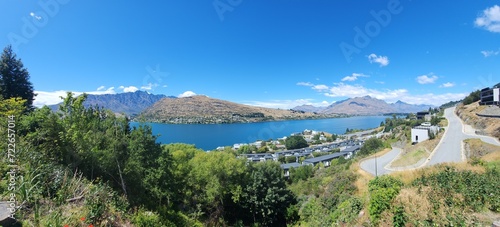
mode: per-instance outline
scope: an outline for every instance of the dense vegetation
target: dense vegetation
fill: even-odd
[[[464,99],[462,102],[464,105],[468,105],[475,102],[480,100],[481,96],[480,98],[481,93],[480,90],[475,90],[477,91],[472,92],[465,98]]]
[[[292,135],[294,136],[287,137],[285,141],[285,145],[288,150],[298,149],[307,147],[309,146],[307,142],[303,136],[297,135]]]

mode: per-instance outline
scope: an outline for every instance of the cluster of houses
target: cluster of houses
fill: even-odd
[[[480,99],[480,105],[499,105],[500,107],[500,83],[499,83],[494,86],[490,88],[485,88],[481,90]]]
[[[290,173],[290,169],[299,167],[303,165],[316,165],[322,163],[325,168],[331,165],[332,160],[342,157],[346,159],[352,158],[361,147],[364,141],[356,140],[346,140],[348,141],[335,142],[337,143],[324,144],[312,147],[290,150],[286,150],[273,153],[243,154],[239,157],[246,158],[250,162],[279,161],[281,157],[295,157],[296,161],[292,163],[282,164],[281,167],[284,171],[284,175],[288,177]],[[338,149],[341,151],[321,156],[317,156],[317,154],[328,152],[331,152]],[[300,163],[299,161],[303,156],[305,159]]]

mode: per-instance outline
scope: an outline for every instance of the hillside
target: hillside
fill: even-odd
[[[273,120],[302,119],[310,119],[320,117],[312,113],[306,113],[299,111],[275,109],[250,106],[212,98],[205,96],[193,96],[189,97],[173,99],[165,98],[159,101],[143,112],[140,117],[147,121],[155,122],[176,123],[200,123],[204,124],[219,123],[234,123],[257,122]]]
[[[400,101],[390,104],[382,100],[377,99],[370,96],[360,97],[352,98],[340,101],[333,104],[327,107],[317,107],[310,105],[304,105],[293,108],[293,110],[308,112],[313,112],[325,114],[335,114],[358,115],[373,115],[393,113],[415,113],[421,111],[427,110],[434,107],[430,105],[416,105],[407,103]]]
[[[495,115],[500,115],[500,108],[493,106],[480,106],[478,101],[473,103],[468,105],[459,104],[456,109],[457,114],[465,123],[470,125],[476,129],[476,134],[482,134],[492,136],[500,139],[500,118],[490,117],[481,117],[476,114]]]
[[[359,115],[373,115],[390,113],[394,113],[394,109],[387,103],[385,101],[373,98],[369,96],[365,96],[363,97],[359,97],[353,98],[339,102],[333,104],[326,108],[322,113],[327,114],[338,114]]]
[[[311,105],[302,105],[300,106],[295,107],[291,110],[307,112],[315,113],[313,112],[319,113],[325,110],[325,108],[323,107],[318,107]]]
[[[138,91],[134,92],[131,92],[115,94],[93,95],[89,95],[83,104],[87,107],[94,106],[99,106],[112,111],[119,114],[124,114],[127,116],[133,116],[138,114],[158,101],[164,98],[173,98],[162,95],[156,95],[152,94],[142,91]],[[57,110],[60,104],[50,106],[52,110]]]
[[[394,110],[395,113],[414,113],[422,111],[426,111],[430,108],[434,108],[434,106],[428,105],[423,105],[425,104],[419,105],[409,104],[399,100],[395,103],[391,103],[390,105]]]

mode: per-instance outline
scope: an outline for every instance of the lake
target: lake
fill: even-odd
[[[163,144],[174,143],[180,143],[193,144],[204,150],[213,150],[220,146],[231,146],[237,143],[251,143],[257,140],[265,140],[281,138],[297,132],[301,132],[306,129],[318,131],[322,131],[335,134],[344,134],[347,128],[352,129],[368,129],[378,127],[388,116],[356,116],[358,117],[305,120],[276,121],[270,122],[227,124],[175,124],[147,123],[152,129],[154,135],[159,135],[158,142]],[[131,122],[131,127],[138,126],[138,122]]]

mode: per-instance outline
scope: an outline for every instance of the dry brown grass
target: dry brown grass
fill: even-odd
[[[458,105],[456,111],[458,116],[466,123],[488,135],[495,137],[500,139],[500,118],[494,118],[480,117],[475,114],[480,113],[488,106],[480,106],[478,102],[463,106],[465,105]]]
[[[444,166],[449,166],[454,168],[460,171],[472,171],[478,173],[483,173],[486,171],[484,167],[478,165],[474,166],[470,164],[466,163],[448,163],[445,165],[436,165],[422,168],[418,169],[402,171],[398,171],[390,173],[390,175],[400,180],[407,185],[411,183],[418,178],[422,177],[424,175],[429,175],[437,173],[444,170]]]
[[[435,148],[436,148],[444,134],[444,132],[440,132],[435,139],[425,141],[418,143],[414,145],[408,144],[404,147],[402,153],[392,162],[390,167],[401,167],[413,165],[417,163],[423,159],[427,159]]]
[[[413,150],[402,155],[391,163],[391,167],[403,167],[412,165],[416,164],[423,159],[425,159],[430,156],[430,152],[425,150],[419,149],[417,150]]]
[[[383,155],[391,151],[391,149],[387,148],[359,161],[350,166],[351,171],[357,173],[358,177],[354,184],[356,186],[357,190],[355,195],[362,199],[365,205],[369,203],[369,199],[368,185],[369,181],[375,178],[374,176],[365,171],[360,168],[360,164],[362,161],[375,156],[376,155],[378,156]],[[365,206],[365,209],[363,209],[362,214],[356,221],[357,225],[361,226],[365,223],[369,223],[369,214],[367,208],[369,206]]]
[[[468,139],[464,141],[465,145],[464,147],[465,149],[465,154],[468,159],[471,158],[479,158],[487,155],[491,153],[496,153],[494,152],[500,153],[500,146],[496,146],[491,144],[486,143],[479,139]]]
[[[481,160],[488,162],[496,161],[500,161],[500,151],[495,151],[497,152],[490,153],[482,157]]]

